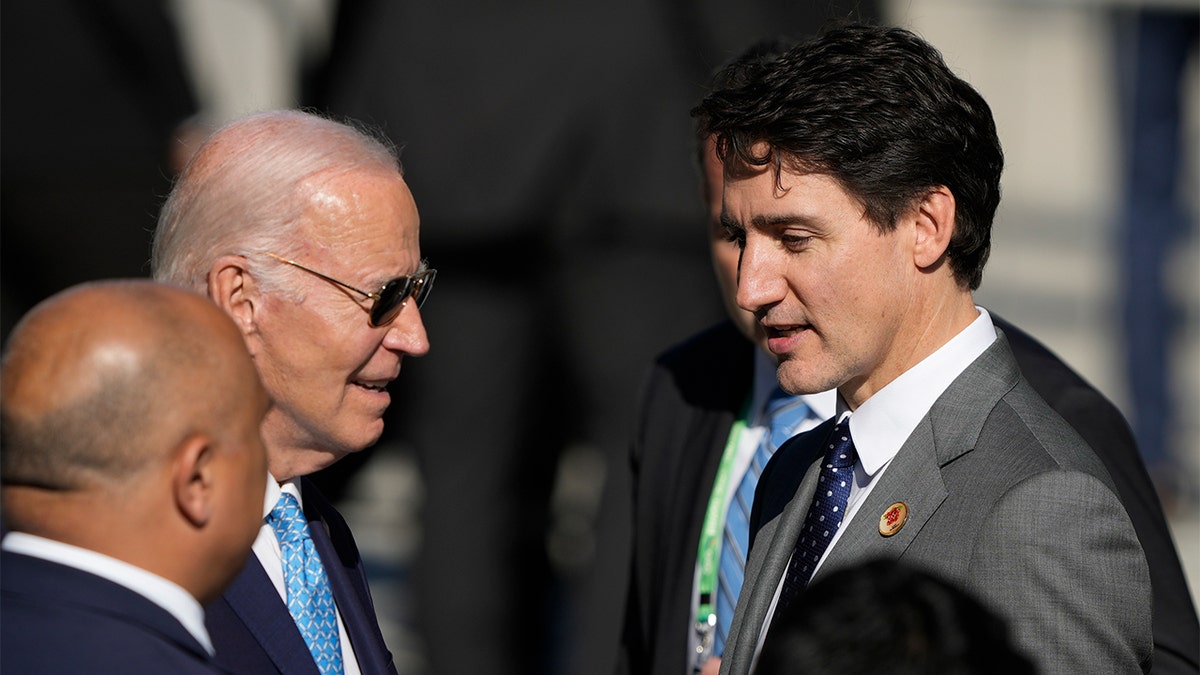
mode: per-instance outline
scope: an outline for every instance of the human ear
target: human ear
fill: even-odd
[[[918,202],[914,215],[915,224],[914,261],[920,269],[927,269],[937,264],[943,257],[954,232],[956,211],[954,195],[944,186],[936,186]]]
[[[175,503],[180,512],[194,527],[199,528],[206,526],[212,516],[213,486],[214,470],[213,466],[214,444],[211,438],[204,434],[191,434],[180,443],[173,454],[172,473],[172,490]]]
[[[253,276],[249,273],[246,257],[226,254],[214,262],[207,277],[207,292],[210,298],[233,319],[242,335],[246,337],[256,332],[256,308],[257,294]]]

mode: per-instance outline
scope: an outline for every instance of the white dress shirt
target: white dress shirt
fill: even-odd
[[[280,484],[268,475],[264,503],[263,524],[251,548],[286,605],[287,600],[281,548],[272,526],[266,523],[266,518],[271,512],[284,492],[292,494],[303,511],[303,501],[298,477]],[[344,675],[362,675],[350,640],[347,634],[340,611],[336,607],[335,596],[335,609],[343,658]]]
[[[45,560],[80,570],[108,580],[137,593],[169,613],[182,625],[211,656],[214,652],[211,640],[205,626],[203,608],[189,592],[174,582],[125,562],[91,550],[22,532],[9,532],[0,544],[3,550]]]

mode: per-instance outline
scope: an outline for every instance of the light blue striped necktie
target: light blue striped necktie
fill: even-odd
[[[335,605],[328,579],[311,537],[307,522],[294,495],[284,493],[266,519],[275,532],[281,548],[288,608],[308,648],[322,675],[340,675],[344,672]]]
[[[727,511],[719,563],[716,604],[717,620],[713,656],[722,656],[736,604],[743,582],[749,535],[749,521],[755,489],[761,472],[776,449],[794,435],[810,410],[803,400],[787,393],[777,386],[771,394],[764,408],[764,423],[767,427],[753,457],[734,494]]]

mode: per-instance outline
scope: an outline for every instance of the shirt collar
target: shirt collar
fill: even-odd
[[[263,515],[264,521],[276,505],[284,492],[291,494],[296,498],[301,510],[303,510],[303,499],[301,494],[299,477],[293,478],[283,482],[282,484],[278,482],[268,473],[266,489],[264,495],[264,506]]]
[[[863,470],[872,476],[892,459],[936,401],[959,375],[996,340],[996,332],[987,310],[977,306],[979,316],[963,330],[941,347],[878,391],[851,414],[851,431]],[[839,417],[849,409],[838,395],[837,408]]]
[[[172,581],[118,559],[94,551],[58,541],[22,532],[10,532],[3,539],[2,546],[4,550],[45,560],[83,571],[105,579],[137,593],[169,613],[190,633],[211,657],[215,652],[204,622],[204,610],[198,601],[185,589]]]

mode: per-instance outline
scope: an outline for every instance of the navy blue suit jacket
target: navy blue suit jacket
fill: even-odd
[[[0,670],[6,673],[73,673],[119,674],[138,673],[209,674],[221,672],[204,649],[169,612],[128,588],[82,570],[22,554],[4,552],[0,554]]]
[[[317,667],[287,608],[253,552],[245,567],[222,596],[206,608],[206,620],[220,666],[235,674],[260,675],[273,673],[319,675]],[[348,525],[341,516],[309,480],[301,479],[304,509],[313,541],[325,568],[337,606],[363,674],[396,673],[395,666],[380,631],[361,558]]]

